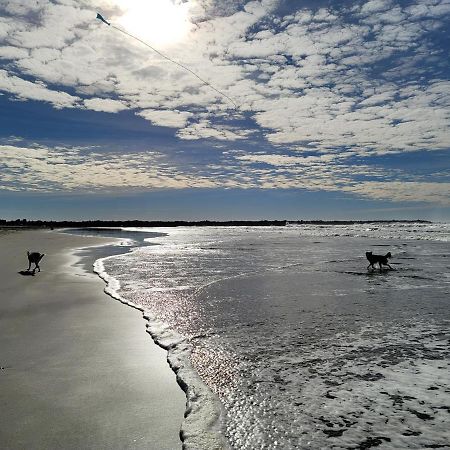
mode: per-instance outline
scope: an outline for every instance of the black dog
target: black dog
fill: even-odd
[[[368,260],[370,263],[367,268],[371,267],[375,270],[374,264],[379,263],[380,271],[382,270],[382,264],[388,266],[391,270],[395,270],[388,264],[388,259],[392,257],[391,253],[389,252],[385,255],[376,255],[371,252],[366,252],[366,256]]]
[[[39,263],[41,260],[45,255],[37,252],[31,252],[27,251],[27,255],[29,263],[28,272],[30,272],[32,262],[35,266],[33,270],[33,273],[38,269],[40,273],[40,270]]]

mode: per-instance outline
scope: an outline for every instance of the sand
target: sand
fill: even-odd
[[[106,241],[105,239],[73,236],[42,230],[0,231],[0,408],[0,449],[172,449],[181,448],[179,433],[185,407],[185,397],[166,361],[166,353],[154,344],[145,330],[145,323],[140,312],[113,300],[103,293],[104,283],[97,276],[72,267],[74,260],[70,256],[70,249]],[[42,271],[34,276],[22,276],[18,272],[27,268],[26,249],[46,253],[41,263]]]

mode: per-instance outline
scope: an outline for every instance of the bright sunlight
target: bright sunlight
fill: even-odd
[[[188,19],[188,3],[180,3],[169,0],[120,0],[120,6],[125,13],[115,21],[128,32],[135,35],[150,44],[160,48],[169,46],[182,40],[188,34],[191,25]]]

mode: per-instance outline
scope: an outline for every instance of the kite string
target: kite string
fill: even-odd
[[[177,61],[172,59],[161,52],[146,42],[141,39],[122,29],[112,24],[110,24],[111,27],[128,36],[138,41],[149,48],[162,57],[167,60],[171,62],[188,71],[206,85],[222,96],[228,99],[233,105],[236,110],[240,109],[239,108],[235,101],[230,97],[226,94],[215,87],[210,83],[201,77],[196,73],[188,67]]]

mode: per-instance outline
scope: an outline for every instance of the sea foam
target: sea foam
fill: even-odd
[[[115,278],[107,273],[104,266],[104,261],[115,256],[97,259],[94,264],[94,272],[106,282],[105,292],[114,299],[143,312],[143,316],[147,323],[147,329],[155,343],[168,352],[167,360],[176,377],[178,383],[185,393],[187,400],[183,423],[180,432],[180,437],[185,450],[225,450],[230,448],[223,434],[223,409],[217,397],[200,378],[190,363],[190,356],[192,348],[187,339],[156,318],[141,306],[126,299],[119,294],[120,288],[120,282]]]

